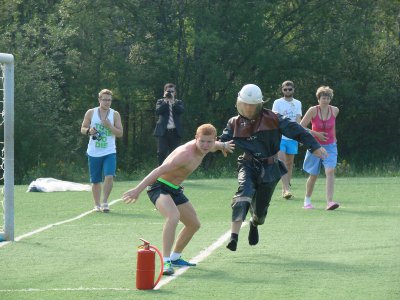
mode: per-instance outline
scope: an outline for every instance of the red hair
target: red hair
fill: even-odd
[[[217,135],[217,131],[215,127],[211,124],[204,124],[198,127],[196,132],[196,136],[205,135],[210,136],[208,135],[213,135],[215,138]]]

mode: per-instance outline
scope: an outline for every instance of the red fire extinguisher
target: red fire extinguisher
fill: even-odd
[[[136,285],[137,289],[145,290],[152,289],[157,285],[161,278],[163,271],[163,260],[161,252],[157,248],[153,246],[147,241],[143,239],[139,239],[145,244],[138,246],[137,257]],[[156,282],[154,282],[155,268],[155,253],[159,254],[160,260],[160,272]]]

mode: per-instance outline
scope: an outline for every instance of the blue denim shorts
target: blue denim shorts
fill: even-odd
[[[298,153],[298,142],[294,140],[290,140],[282,139],[280,145],[280,150],[281,152],[285,152],[286,154],[290,154],[294,155]]]
[[[338,153],[337,149],[337,145],[336,143],[332,143],[332,144],[325,145],[321,145],[327,152],[328,153],[328,157],[323,160],[313,154],[307,150],[303,165],[303,170],[309,174],[313,175],[317,175],[320,173],[321,165],[322,164],[323,164],[325,169],[328,168],[334,169],[336,167],[337,163],[337,157]]]
[[[88,161],[90,177],[90,182],[93,183],[99,183],[103,181],[103,175],[106,176],[115,176],[116,172],[116,153],[112,153],[104,156],[98,157],[94,157],[87,155],[88,157]]]

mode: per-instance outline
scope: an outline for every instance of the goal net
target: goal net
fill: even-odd
[[[1,113],[0,126],[0,151],[1,158],[0,163],[0,183],[2,191],[0,198],[1,203],[0,208],[0,241],[6,240],[10,241],[14,241],[14,58],[12,54],[0,53],[0,101],[1,105],[0,109]]]

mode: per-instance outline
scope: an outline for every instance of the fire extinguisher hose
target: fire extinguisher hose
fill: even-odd
[[[158,255],[160,259],[160,272],[158,277],[154,284],[153,289],[158,284],[162,276],[163,272],[163,268],[164,264],[163,261],[163,257],[160,251],[155,247],[151,245],[149,245],[149,248],[153,249]]]

